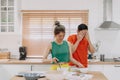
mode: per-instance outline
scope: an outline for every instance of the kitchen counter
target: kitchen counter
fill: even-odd
[[[95,59],[90,60],[88,61],[90,65],[120,65],[120,61],[118,62],[117,62],[112,59],[105,59],[104,61],[100,61]]]
[[[51,64],[47,62],[43,62],[42,59],[30,59],[24,60],[10,59],[1,59],[0,62],[0,64]],[[105,61],[105,62],[92,60],[88,62],[90,65],[99,65],[97,64],[102,65],[120,65],[120,62],[109,61]]]
[[[12,59],[4,59],[2,60],[1,58],[0,63],[1,64],[50,64],[46,62],[43,62],[42,59],[30,59],[24,60]]]
[[[104,62],[98,61],[100,62],[89,62],[90,65],[120,65],[120,62]]]
[[[101,72],[95,71],[91,71],[86,74],[90,74],[93,75],[92,79],[89,80],[108,80]],[[15,76],[10,80],[25,80],[24,77],[19,77]],[[40,80],[49,80],[46,78],[40,78],[42,79],[37,79]],[[55,72],[54,74],[53,72],[51,73],[56,75],[58,73]],[[53,79],[54,77],[53,75],[53,77],[50,75]],[[55,80],[54,78],[53,80]],[[58,78],[57,80],[59,80]]]

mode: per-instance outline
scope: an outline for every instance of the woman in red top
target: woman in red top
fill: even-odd
[[[78,34],[70,35],[68,38],[68,40],[71,44],[72,48],[73,58],[80,62],[82,65],[81,67],[87,67],[88,64],[87,59],[88,54],[88,50],[92,53],[96,52],[95,51],[95,50],[92,44],[91,43],[88,32],[88,28],[87,25],[83,24],[81,24],[78,26],[77,33]],[[73,64],[72,62],[68,63],[72,66],[76,64]]]

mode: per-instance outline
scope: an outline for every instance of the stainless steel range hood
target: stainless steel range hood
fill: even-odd
[[[104,16],[103,14],[104,18],[103,20],[105,21],[97,28],[95,29],[100,30],[120,30],[120,25],[112,21],[112,0],[104,0],[103,3],[103,9],[104,11],[103,12]]]
[[[120,30],[120,25],[112,21],[105,21],[97,28],[95,29],[99,30]]]

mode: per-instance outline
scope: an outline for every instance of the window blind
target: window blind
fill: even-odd
[[[63,10],[55,11],[57,10],[46,11],[48,10],[44,11],[25,10],[27,11],[22,11],[23,15],[22,14],[23,21],[22,19],[23,27],[22,38],[22,42],[23,46],[26,46],[27,48],[27,56],[30,57],[36,57],[43,56],[43,55],[45,52],[48,45],[51,41],[52,40],[54,39],[53,28],[54,30],[54,23],[57,19],[58,22],[59,20],[61,24],[65,26],[66,30],[66,34],[65,39],[67,39],[67,37],[71,34],[75,34],[77,30],[77,26],[82,23],[88,24],[88,10],[77,10],[79,11],[69,10],[65,11]]]

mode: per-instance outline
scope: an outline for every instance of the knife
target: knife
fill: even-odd
[[[59,67],[61,70],[61,65],[59,61],[60,60],[56,60]]]

